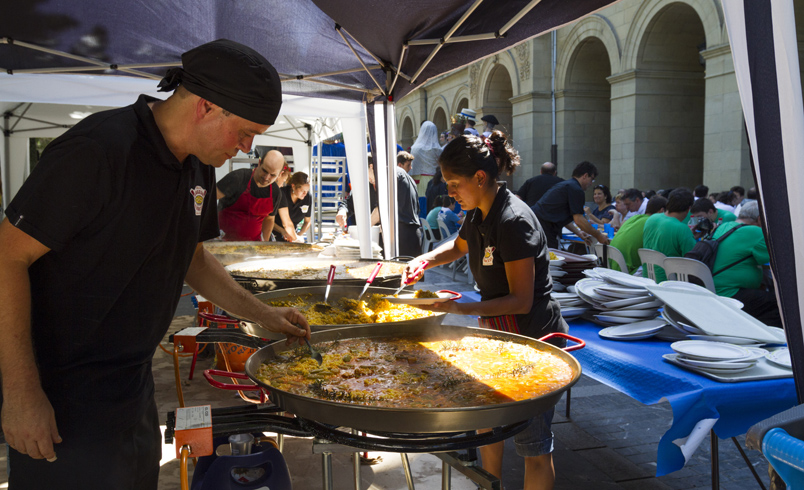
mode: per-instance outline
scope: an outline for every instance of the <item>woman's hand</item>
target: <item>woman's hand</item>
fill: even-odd
[[[412,305],[417,308],[429,311],[450,313],[457,314],[463,314],[460,305],[461,304],[454,301],[444,301],[446,302],[435,303],[427,305]]]
[[[402,273],[400,286],[405,285],[414,284],[420,280],[423,276],[424,270],[421,266],[425,261],[421,255],[408,262]]]

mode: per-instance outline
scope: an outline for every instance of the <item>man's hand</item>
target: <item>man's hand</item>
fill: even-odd
[[[12,448],[35,459],[46,459],[50,461],[55,461],[56,455],[53,444],[62,442],[57,429],[54,412],[52,406],[40,386],[22,390],[18,393],[5,393],[2,409],[2,426],[6,441]]]
[[[598,233],[597,239],[599,243],[603,244],[607,244],[606,245],[610,243],[610,241],[607,235],[603,233]]]
[[[590,215],[591,213],[590,207],[586,206],[583,207],[583,208],[586,215]]]
[[[296,340],[300,345],[304,345],[304,338],[309,339],[311,330],[307,321],[301,313],[296,308],[280,307],[270,308],[270,309],[257,320],[257,324],[270,331],[284,334],[287,336],[286,345],[290,345]]]
[[[335,220],[338,225],[342,228],[346,228],[347,227],[346,216],[343,214],[341,214],[340,213],[336,215]]]

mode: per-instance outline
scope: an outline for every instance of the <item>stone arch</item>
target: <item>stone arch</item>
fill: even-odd
[[[457,91],[453,97],[453,100],[451,105],[453,114],[459,113],[462,109],[470,107],[469,102],[470,98],[470,94],[468,86],[462,85]]]
[[[429,104],[429,108],[427,116],[427,120],[434,122],[440,131],[448,130],[450,122],[449,119],[450,109],[446,97],[442,95],[433,98],[431,104]],[[440,119],[439,113],[443,114],[445,119],[446,127],[442,128],[441,123],[436,121],[436,119]]]
[[[478,94],[473,94],[476,98],[475,102],[470,99],[470,102],[482,106],[483,102],[487,97],[490,78],[500,66],[505,68],[511,81],[512,96],[520,95],[519,71],[512,50],[507,51],[494,55],[483,60],[479,70],[478,81]]]
[[[403,117],[402,122],[400,127],[399,140],[399,144],[405,149],[411,147],[415,141],[414,126],[412,117],[406,115]]]
[[[439,132],[449,131],[451,125],[450,120],[446,111],[440,107],[435,110],[431,120],[436,126]]]
[[[571,30],[563,44],[556,66],[556,92],[565,89],[567,75],[573,58],[576,54],[579,46],[591,39],[598,39],[605,48],[609,61],[611,73],[619,73],[621,61],[621,44],[614,28],[605,17],[595,14],[580,21]]]
[[[417,127],[415,114],[413,110],[410,106],[406,106],[397,113],[397,139],[399,144],[406,148],[404,142],[405,138],[412,139],[415,141]],[[403,130],[407,121],[409,121],[411,126],[410,134],[403,134]]]
[[[611,182],[611,86],[608,80],[613,71],[609,58],[608,48],[599,37],[587,35],[574,44],[574,51],[565,55],[568,59],[563,77],[562,90],[558,92],[556,102],[557,143],[559,175],[569,175],[576,164],[582,161],[590,161],[595,164],[598,170],[598,181],[609,186]],[[588,199],[592,198],[592,188],[586,191]]]
[[[718,39],[713,43],[707,32],[699,10],[694,7],[708,4],[699,2],[694,5],[686,1],[654,2],[659,8],[651,10],[652,15],[642,30],[638,46],[633,46],[634,106],[642,109],[634,113],[634,125],[638,130],[635,135],[634,160],[640,164],[634,168],[634,186],[643,189],[685,186],[691,188],[703,181],[706,97],[705,62],[700,53],[707,45],[716,47]]]
[[[689,6],[696,12],[705,32],[706,46],[703,48],[717,46],[726,41],[723,36],[724,24],[722,13],[716,0],[648,0],[641,4],[630,26],[623,49],[623,54],[621,60],[621,71],[628,71],[636,69],[645,34],[649,31],[657,15],[673,4],[683,4]]]

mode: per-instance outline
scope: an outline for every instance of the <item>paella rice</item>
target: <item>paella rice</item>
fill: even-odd
[[[387,301],[383,295],[373,293],[366,301],[342,298],[329,311],[320,311],[314,307],[316,302],[311,301],[312,295],[307,294],[293,297],[282,300],[266,301],[269,305],[273,306],[297,308],[305,317],[310,325],[346,325],[395,322],[418,319],[433,316],[433,312],[419,309],[409,305],[399,304],[393,304]]]

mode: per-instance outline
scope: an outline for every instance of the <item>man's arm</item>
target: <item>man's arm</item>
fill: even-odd
[[[203,244],[199,243],[197,247],[185,279],[188,284],[205,298],[235,316],[253,321],[269,331],[285,334],[288,338],[287,343],[297,340],[302,343],[302,337],[310,338],[310,328],[307,321],[299,311],[294,308],[279,308],[271,307],[258,300],[249,292],[237,284],[219,262],[208,252],[203,248]]]
[[[219,189],[221,188],[217,188],[216,191],[217,199],[219,200],[227,196]]]
[[[594,236],[599,242],[604,244],[608,244],[609,242],[608,236],[599,231],[592,228],[588,221],[583,214],[574,214],[573,219],[574,223],[583,231],[588,234]]]
[[[262,223],[262,235],[263,241],[270,241],[271,234],[274,227],[275,220],[275,216],[265,216]]]
[[[41,386],[33,349],[31,334],[31,300],[28,267],[50,250],[38,241],[12,225],[7,218],[0,225],[0,281],[0,308],[3,312],[0,322],[0,373],[2,377],[3,401],[1,420],[6,441],[14,449],[35,459],[56,458],[53,444],[62,442],[57,428],[53,409]]]

